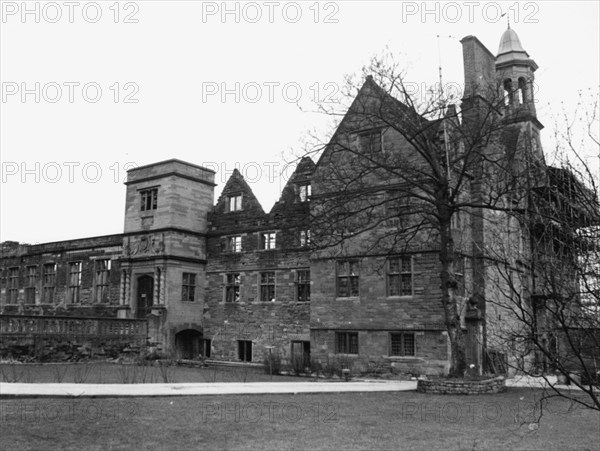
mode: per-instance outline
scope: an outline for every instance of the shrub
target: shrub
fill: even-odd
[[[272,353],[266,355],[263,360],[264,369],[266,374],[270,374],[279,375],[281,371],[282,367],[282,361],[280,356],[278,353],[272,354]]]

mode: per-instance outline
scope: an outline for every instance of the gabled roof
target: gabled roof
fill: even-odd
[[[394,97],[374,81],[373,77],[369,74],[338,126],[317,163],[317,167],[331,151],[332,145],[336,143],[342,134],[353,131],[357,131],[384,126],[388,124],[397,124],[399,120],[406,128],[406,132],[414,132],[415,137],[426,129],[427,125],[436,126],[436,121],[430,121],[418,114],[415,109],[409,107]]]
[[[296,169],[286,184],[278,201],[274,205],[270,213],[271,216],[285,215],[287,211],[300,206],[298,194],[296,190],[296,185],[304,183],[310,183],[312,176],[316,166],[310,157],[305,156],[301,159],[296,168]]]
[[[242,211],[251,212],[260,215],[265,215],[263,208],[250,187],[236,167],[228,180],[213,210],[213,214],[223,213],[227,212],[227,200],[229,196],[240,194],[242,195]]]

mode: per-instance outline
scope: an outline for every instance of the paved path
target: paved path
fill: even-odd
[[[304,382],[283,382],[217,383],[123,384],[27,383],[0,383],[0,398],[25,397],[125,397],[148,396],[187,396],[210,395],[245,394],[276,394],[370,392],[388,392],[415,391],[417,385],[417,381],[366,380],[346,382],[314,381]],[[505,384],[509,387],[527,387],[538,388],[549,387],[548,383],[541,378],[523,377],[508,378]],[[558,389],[571,389],[571,386],[555,385]],[[550,383],[555,384],[555,378],[549,378]]]
[[[309,393],[364,392],[392,392],[416,390],[417,381],[376,381],[342,382],[310,381],[312,382],[263,382],[241,383],[207,383],[139,384],[79,384],[51,383],[43,384],[21,383],[0,383],[0,398],[17,397],[81,397],[120,397],[143,396],[179,396],[202,395],[247,394],[286,394]]]

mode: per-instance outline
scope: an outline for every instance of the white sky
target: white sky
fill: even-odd
[[[536,73],[538,118],[546,125],[542,140],[546,149],[552,146],[552,113],[558,113],[562,101],[569,107],[575,105],[579,88],[597,91],[599,83],[599,2],[429,2],[425,17],[423,2],[250,2],[228,2],[227,8],[240,11],[222,17],[223,2],[163,1],[110,2],[79,2],[71,8],[66,2],[27,2],[28,9],[39,9],[39,24],[34,13],[22,16],[22,2],[2,2],[0,69],[2,96],[0,107],[0,144],[2,167],[0,241],[45,242],[122,232],[125,194],[124,167],[175,158],[218,169],[215,200],[235,165],[240,168],[267,212],[279,196],[285,180],[271,175],[284,169],[284,158],[301,151],[308,129],[326,130],[329,118],[300,110],[292,101],[297,95],[306,109],[316,97],[322,99],[343,84],[345,74],[355,73],[386,46],[406,65],[408,82],[431,84],[438,80],[438,34],[445,37],[441,42],[444,82],[463,85],[461,37],[475,34],[495,55],[507,20],[498,18],[500,9],[510,12],[512,26],[527,51],[540,67]],[[234,91],[239,82],[239,99],[232,93],[221,99],[222,87]],[[34,91],[39,82],[39,103],[34,93],[21,97],[22,87]],[[92,104],[96,85],[102,90],[99,100]],[[69,102],[69,82],[73,91],[73,102]],[[138,103],[124,103],[126,95]],[[56,102],[58,84],[63,94]],[[93,24],[99,10],[103,15]]]

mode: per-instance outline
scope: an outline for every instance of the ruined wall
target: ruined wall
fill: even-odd
[[[3,244],[1,264],[2,276],[2,286],[0,292],[0,309],[2,313],[8,314],[12,313],[42,315],[85,316],[101,316],[114,317],[119,300],[120,278],[120,263],[119,259],[122,249],[122,235],[107,236],[33,245]],[[94,298],[95,287],[99,284],[97,276],[98,260],[110,260],[110,269],[108,273],[108,284],[105,297],[98,303]],[[78,301],[73,303],[69,298],[69,265],[73,262],[81,262],[81,274]],[[56,265],[51,302],[48,295],[44,293],[44,267],[47,263]],[[12,268],[16,268],[18,272],[17,282],[11,281]],[[36,274],[33,282],[29,276],[32,267]],[[10,294],[12,286],[16,286],[16,298]],[[30,294],[35,290],[35,295]]]

